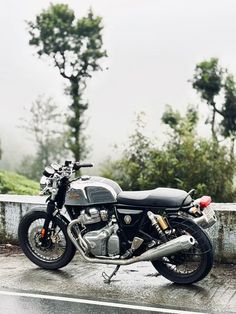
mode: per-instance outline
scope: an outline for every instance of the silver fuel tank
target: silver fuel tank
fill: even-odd
[[[119,185],[115,182],[109,179],[101,177],[95,176],[83,176],[77,180],[72,182],[68,191],[66,195],[65,201],[65,205],[72,206],[84,206],[100,204],[115,203],[116,201],[117,194],[122,191]]]

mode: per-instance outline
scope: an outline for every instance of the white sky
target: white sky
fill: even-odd
[[[196,63],[212,57],[218,57],[221,65],[227,68],[236,76],[236,0],[79,0],[64,0],[80,16],[85,15],[91,6],[95,13],[103,17],[104,31],[104,44],[109,56],[102,64],[109,70],[97,73],[88,82],[86,97],[90,104],[87,114],[89,121],[87,133],[90,137],[89,143],[93,150],[88,159],[95,163],[114,153],[112,145],[124,143],[134,127],[135,112],[146,111],[148,124],[148,132],[162,140],[163,136],[163,127],[160,120],[166,104],[171,104],[175,108],[183,111],[188,103],[200,104],[200,100],[187,81],[192,78]],[[17,127],[20,117],[25,115],[24,107],[29,107],[39,94],[53,97],[60,107],[65,108],[69,103],[69,99],[63,95],[65,83],[57,71],[47,61],[39,60],[33,47],[29,46],[27,29],[25,20],[33,20],[41,10],[58,1],[36,0],[1,0],[0,6],[0,137],[4,153],[4,160],[18,162],[23,154],[33,150],[33,143],[27,140],[27,135]],[[203,116],[207,114],[206,107],[200,106]]]

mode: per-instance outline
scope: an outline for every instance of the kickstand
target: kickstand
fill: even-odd
[[[110,284],[111,280],[112,277],[115,276],[118,271],[120,267],[120,265],[117,265],[115,269],[111,274],[112,275],[107,275],[106,272],[103,272],[102,275],[104,279],[104,283]]]

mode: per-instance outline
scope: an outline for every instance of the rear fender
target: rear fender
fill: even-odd
[[[212,245],[209,236],[205,231],[206,230],[203,230],[199,224],[197,224],[195,220],[190,217],[182,216],[172,215],[168,215],[170,216],[167,216],[169,224],[173,223],[173,220],[176,223],[181,224],[182,226],[186,225],[189,229],[190,226],[194,226],[192,227],[197,231],[198,229],[200,233],[201,232],[205,234],[205,235],[209,240],[211,247]]]
[[[190,222],[196,225],[198,224],[194,221],[194,219],[193,218],[185,216],[186,215],[180,215],[177,213],[171,213],[167,215],[168,222],[169,221],[174,220],[180,223],[185,222]]]

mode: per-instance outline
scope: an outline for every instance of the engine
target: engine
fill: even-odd
[[[118,227],[117,223],[114,223],[112,215],[110,214],[111,210],[104,207],[103,205],[99,207],[93,207],[82,210],[80,216],[78,217],[82,226],[84,227],[83,232],[83,238],[88,245],[90,249],[90,253],[96,256],[107,256],[112,257],[120,254],[120,243],[119,238],[117,234]]]

